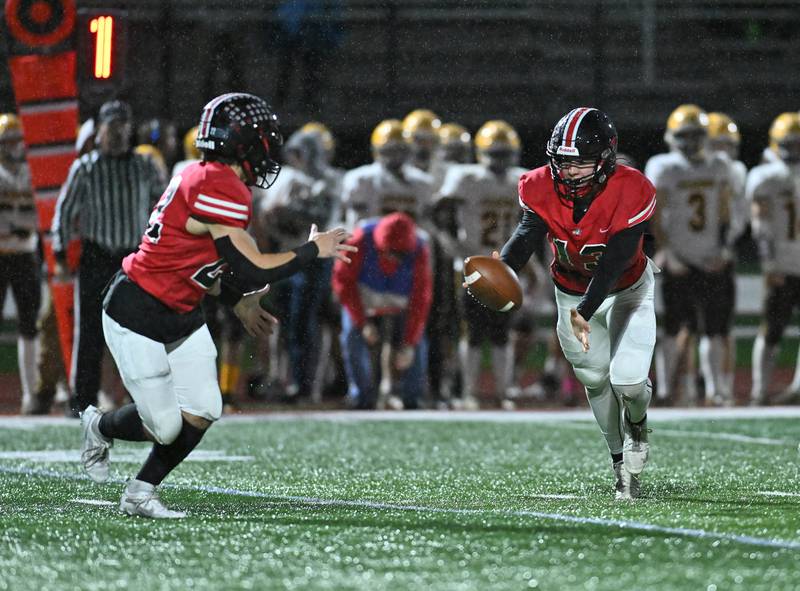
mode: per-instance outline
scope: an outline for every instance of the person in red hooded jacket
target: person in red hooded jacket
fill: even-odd
[[[358,247],[351,264],[334,264],[333,288],[342,305],[342,327],[341,340],[349,386],[348,403],[352,408],[363,409],[375,408],[378,398],[378,382],[373,353],[380,344],[387,342],[392,346],[391,371],[396,374],[396,395],[401,398],[404,408],[418,408],[421,393],[425,391],[427,368],[427,344],[424,333],[432,298],[432,278],[429,241],[407,214],[396,212],[381,218],[368,219],[357,226],[348,244]]]

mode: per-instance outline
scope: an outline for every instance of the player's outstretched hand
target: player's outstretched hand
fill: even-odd
[[[318,258],[329,258],[334,257],[346,263],[350,263],[351,259],[345,254],[348,252],[358,252],[357,247],[343,243],[352,236],[344,228],[340,227],[335,228],[326,232],[318,233],[317,224],[312,224],[309,237],[309,241],[315,241],[319,250]]]
[[[590,347],[589,342],[589,334],[591,331],[590,323],[580,315],[575,308],[570,310],[570,320],[573,332],[578,341],[581,343],[584,352],[588,352]]]
[[[274,326],[278,324],[278,320],[261,307],[260,301],[261,297],[270,289],[267,285],[265,288],[259,291],[243,296],[239,302],[233,308],[234,312],[240,320],[247,331],[250,335],[256,338],[263,337],[268,337],[272,332]]]

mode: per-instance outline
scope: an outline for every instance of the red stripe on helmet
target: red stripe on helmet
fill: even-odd
[[[581,121],[587,112],[593,109],[584,107],[576,109],[571,113],[570,118],[565,126],[566,130],[562,140],[565,147],[574,147],[578,129]]]

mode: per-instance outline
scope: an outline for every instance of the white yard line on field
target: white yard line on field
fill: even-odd
[[[592,420],[593,416],[588,408],[566,410],[478,411],[439,411],[431,410],[409,411],[310,411],[278,412],[226,415],[221,419],[220,424],[303,420],[329,422],[370,422],[374,421],[409,422],[421,421],[442,422],[548,423],[581,420]],[[735,419],[800,418],[800,406],[785,407],[739,408],[650,408],[647,416],[654,421],[694,420],[703,421],[731,420]],[[41,426],[69,426],[77,428],[81,425],[78,420],[61,417],[0,416],[0,429],[14,429],[31,430]]]
[[[312,497],[278,495],[256,491],[249,491],[223,487],[171,484],[163,487],[181,490],[199,491],[224,495],[265,499],[314,506],[325,506],[362,509],[456,515],[466,515],[508,517],[524,517],[584,525],[594,525],[623,530],[698,539],[725,540],[746,545],[792,550],[800,550],[800,541],[764,538],[698,529],[663,526],[649,523],[593,517],[585,517],[556,513],[521,510],[440,508],[417,505],[387,503],[364,500],[326,499]],[[74,473],[62,473],[48,470],[8,467],[0,466],[0,473],[83,481],[89,481],[88,476]],[[120,479],[112,482],[123,484]]]
[[[687,438],[698,438],[716,440],[733,441],[743,443],[778,446],[794,446],[798,443],[792,440],[768,438],[716,431],[695,431],[672,429],[663,429],[655,426],[651,437],[666,436],[673,436]],[[571,422],[567,422],[562,424],[567,427],[583,430],[597,430],[597,426],[591,423]],[[650,421],[650,425],[654,424]]]
[[[756,494],[764,496],[781,497],[800,497],[800,492],[794,492],[772,491],[758,491]]]
[[[93,506],[113,506],[116,504],[110,501],[94,499],[90,499],[76,498],[69,501],[77,504],[81,504]]]

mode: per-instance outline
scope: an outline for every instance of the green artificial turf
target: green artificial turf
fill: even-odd
[[[77,463],[65,460],[64,451],[77,455],[80,432],[77,426],[50,425],[21,429],[0,425],[0,589],[421,589],[444,590],[539,589],[617,589],[788,590],[800,587],[800,486],[797,443],[800,438],[800,419],[780,418],[651,421],[653,453],[644,477],[643,498],[633,503],[613,501],[611,464],[597,427],[588,420],[539,421],[533,414],[525,421],[406,421],[372,420],[369,415],[333,416],[327,420],[222,421],[210,431],[196,452],[201,461],[187,461],[170,476],[161,496],[167,505],[191,513],[186,520],[163,522],[121,516],[115,511],[124,478],[134,475],[147,446],[117,442],[112,451],[113,484],[95,485],[85,480]],[[50,450],[55,461],[44,462],[20,457],[21,452]],[[75,503],[75,499],[111,501],[111,507]]]

